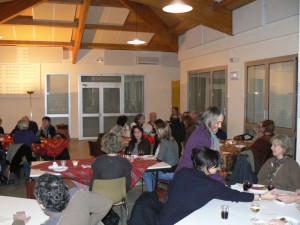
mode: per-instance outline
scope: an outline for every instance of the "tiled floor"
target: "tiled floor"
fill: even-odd
[[[4,185],[0,186],[0,195],[1,195],[26,198],[26,191],[25,180],[23,176],[22,175],[19,179],[15,178],[14,177],[15,183],[7,185]],[[71,140],[69,150],[71,159],[80,159],[89,158],[89,152],[88,143],[89,142],[85,141]],[[136,199],[140,196],[141,192],[142,194],[142,189],[141,185],[138,184],[130,190],[127,194],[128,200],[129,211],[130,213]],[[160,197],[160,199],[164,199],[165,190],[163,189],[159,189],[158,193]],[[116,207],[115,211],[119,214],[120,214],[120,207]],[[124,221],[123,224],[126,224],[125,219],[124,217]]]

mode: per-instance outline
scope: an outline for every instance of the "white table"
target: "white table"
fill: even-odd
[[[31,217],[30,221],[25,225],[39,225],[41,224],[48,219],[48,218],[41,209],[39,205],[36,200],[23,198],[10,197],[4,196],[0,196],[0,224],[3,225],[11,225],[13,221],[13,214],[14,214],[18,211],[25,211],[26,215]]]
[[[261,208],[256,217],[261,221],[254,223],[251,219],[255,214],[251,212],[250,208],[251,202],[241,202],[237,203],[228,201],[216,200],[212,200],[207,204],[203,207],[195,211],[175,224],[178,225],[197,225],[201,224],[210,225],[261,225],[266,224],[272,219],[278,217],[289,217],[294,218],[298,220],[300,225],[300,211],[296,208],[296,204],[287,205],[276,200],[270,201],[263,200],[258,202],[261,204]],[[229,212],[229,216],[227,220],[221,219],[220,206],[222,205],[229,205],[230,208]]]

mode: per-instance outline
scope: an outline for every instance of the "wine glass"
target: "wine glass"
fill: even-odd
[[[274,189],[275,189],[275,185],[272,183],[270,183],[267,185],[267,189],[270,191]]]
[[[256,216],[257,214],[260,210],[260,204],[256,202],[252,202],[250,208],[250,210],[254,213],[254,217],[250,219],[252,220],[250,221],[258,221],[257,217]]]
[[[138,155],[141,156],[145,155],[144,154],[144,150],[142,149],[140,150],[139,151]]]
[[[253,185],[251,181],[246,180],[244,181],[243,182],[243,189],[244,191],[248,191],[248,188],[249,190],[252,186]]]

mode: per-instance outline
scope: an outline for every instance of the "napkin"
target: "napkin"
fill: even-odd
[[[83,168],[91,168],[91,165],[82,165]]]

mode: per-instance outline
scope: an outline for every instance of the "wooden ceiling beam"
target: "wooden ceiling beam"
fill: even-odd
[[[70,49],[72,49],[73,46],[71,42],[57,42],[39,41],[18,41],[4,40],[0,40],[0,46],[40,46],[57,47],[62,47]]]
[[[33,20],[33,17],[31,16],[18,16],[4,23],[3,25],[28,25],[43,26],[54,27],[73,28],[77,28],[78,26],[78,21],[76,18],[74,22],[61,21],[37,20]]]
[[[220,2],[214,2],[215,8],[215,10],[217,10],[221,8],[226,8],[230,10],[234,10],[242,6],[250,3],[256,1],[254,0],[223,0]]]
[[[166,45],[153,44],[149,45],[139,45],[133,46],[135,45],[121,44],[123,45],[115,44],[109,44],[91,43],[82,43],[81,46],[82,49],[94,49],[113,50],[128,50],[147,51],[153,51],[172,52],[178,52],[173,49],[171,48]]]
[[[92,0],[91,2],[91,6],[97,6],[112,7],[124,8],[125,7],[121,4],[120,4],[119,0]]]
[[[151,8],[146,5],[144,5],[126,0],[119,0],[120,2],[132,12],[137,14],[137,16],[148,24],[148,26],[152,28],[154,32],[162,38],[166,40],[168,46],[172,49],[177,52],[178,50],[178,37],[174,34],[169,31],[168,28],[162,21],[151,9]]]
[[[76,36],[74,41],[73,54],[72,63],[75,64],[77,60],[78,54],[80,47],[84,30],[85,24],[86,24],[86,20],[88,13],[89,8],[91,3],[91,0],[84,0],[84,2],[81,7],[79,15],[79,22],[78,29],[76,29]]]
[[[48,0],[48,2],[52,3],[67,4],[82,4],[84,0]]]
[[[14,1],[1,4],[0,11],[0,24],[2,24],[7,21],[20,14],[25,10],[36,5],[41,3],[42,2],[47,1],[45,0],[14,0]]]
[[[123,26],[104,25],[91,24],[87,24],[85,25],[85,29],[89,29],[104,30],[122,31],[129,31],[134,32],[136,31],[136,27],[135,23],[130,23],[126,22]],[[140,32],[146,32],[153,33],[154,31],[150,28],[146,26],[138,25],[137,27],[137,31]]]

